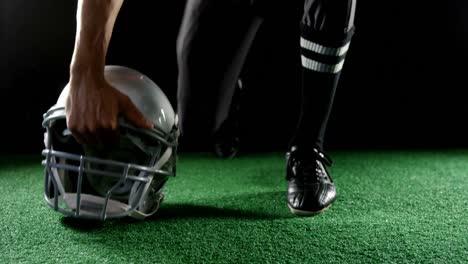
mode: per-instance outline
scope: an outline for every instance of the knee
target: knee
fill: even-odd
[[[351,31],[354,26],[354,17],[356,0],[305,0],[303,17],[301,22],[302,22],[303,29],[322,33],[332,38],[338,37]]]
[[[176,51],[178,60],[180,61],[187,57],[188,51],[187,49],[194,36],[196,33],[197,26],[200,22],[200,17],[206,7],[210,2],[209,0],[190,0],[186,2],[183,16],[177,37],[176,42]]]
[[[185,52],[186,48],[186,34],[182,33],[184,32],[179,32],[176,42],[176,53],[178,62],[179,62],[183,61],[183,57],[184,58],[187,56]]]
[[[301,52],[302,66],[307,69],[318,72],[336,74],[340,72],[343,66],[346,54],[349,48],[349,45],[354,32],[354,21],[355,0],[306,0],[305,5],[304,16],[301,22]]]

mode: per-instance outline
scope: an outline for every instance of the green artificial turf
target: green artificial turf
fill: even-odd
[[[0,157],[0,263],[276,263],[468,263],[468,150],[440,150],[436,151],[336,151],[331,153],[335,162],[331,170],[337,185],[338,199],[330,209],[315,217],[296,217],[290,214],[285,202],[284,155],[280,153],[271,153],[241,156],[232,160],[215,159],[209,154],[182,154],[179,158],[177,177],[171,179],[166,189],[166,199],[157,216],[147,221],[115,220],[103,223],[84,222],[65,217],[48,208],[43,201],[43,175],[39,157]]]

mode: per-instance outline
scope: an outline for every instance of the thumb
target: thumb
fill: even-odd
[[[142,128],[150,129],[153,128],[153,124],[145,118],[143,114],[140,112],[129,98],[128,96],[124,96],[121,101],[120,103],[120,107],[122,115],[131,123],[137,127]]]

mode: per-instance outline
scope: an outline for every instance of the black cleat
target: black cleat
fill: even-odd
[[[296,147],[292,147],[290,152],[287,153],[287,169],[288,191],[288,205],[292,213],[301,216],[312,216],[320,213],[329,207],[334,201],[336,197],[336,187],[325,166],[331,166],[332,161],[327,155],[314,148],[312,153],[308,152],[306,153],[302,152]]]
[[[239,80],[237,83],[229,111],[228,117],[222,124],[218,131],[214,135],[213,150],[216,155],[221,158],[232,158],[238,153],[240,145],[239,134],[239,123],[240,95],[242,88],[242,82]]]

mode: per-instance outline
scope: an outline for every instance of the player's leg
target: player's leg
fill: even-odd
[[[178,112],[181,124],[182,138],[191,141],[195,140],[204,144],[210,139],[201,137],[208,135],[211,139],[214,133],[220,130],[228,117],[233,96],[239,75],[248,51],[262,19],[255,15],[250,1],[244,0],[219,1],[215,0],[188,0],[185,11],[177,42],[177,53],[179,72],[178,87]]]
[[[302,74],[302,102],[300,118],[296,133],[291,143],[291,149],[288,155],[288,162],[287,175],[289,183],[288,194],[288,205],[293,213],[307,215],[315,214],[326,208],[335,200],[336,192],[333,182],[326,169],[331,162],[323,152],[323,143],[325,132],[332,107],[335,92],[354,30],[354,20],[356,0],[305,0],[304,17],[301,22],[301,37],[300,42],[301,46]]]

